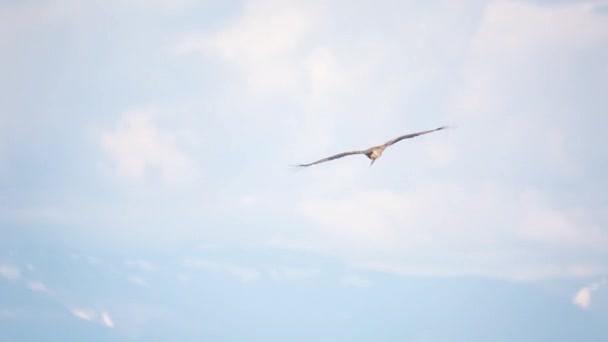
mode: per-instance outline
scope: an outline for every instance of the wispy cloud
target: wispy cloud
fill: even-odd
[[[101,323],[107,327],[112,328],[114,327],[114,323],[112,319],[108,313],[104,311],[104,312],[101,313]]]
[[[129,275],[127,278],[129,282],[135,285],[144,287],[148,287],[149,285],[142,277],[135,275]]]
[[[21,274],[21,272],[19,268],[10,264],[0,264],[0,276],[1,276],[9,280],[16,280],[20,278]]]
[[[582,308],[586,309],[591,305],[592,301],[592,293],[598,290],[602,287],[608,284],[608,277],[581,288],[575,295],[572,300],[572,302]]]
[[[84,320],[88,321],[92,321],[96,319],[97,315],[97,313],[93,310],[78,308],[71,308],[70,311],[75,317]]]
[[[73,316],[79,319],[97,323],[104,326],[108,328],[114,328],[115,324],[112,318],[108,312],[104,311],[99,312],[93,309],[86,309],[75,307],[69,309]]]
[[[0,319],[12,319],[17,318],[22,315],[22,312],[17,310],[1,309],[0,310]]]
[[[130,260],[126,261],[127,266],[129,267],[138,269],[142,271],[151,272],[158,270],[157,266],[146,260],[142,259],[138,259],[136,260]]]
[[[316,268],[305,268],[283,267],[270,267],[268,270],[269,278],[276,280],[301,280],[313,278],[319,275],[322,272]]]
[[[243,282],[247,283],[255,281],[261,276],[258,270],[254,268],[245,267],[229,263],[225,263],[206,260],[198,259],[184,259],[183,264],[186,268],[199,269],[210,271],[221,272],[228,274],[237,278]]]
[[[39,281],[29,281],[27,285],[30,290],[35,292],[46,293],[48,292],[48,290],[45,284]]]
[[[152,121],[157,111],[149,108],[131,110],[124,112],[115,130],[103,133],[101,137],[101,145],[103,149],[115,164],[120,175],[135,180],[142,181],[150,170],[159,170],[165,182],[174,183],[189,180],[193,175],[194,165],[192,160],[178,145],[175,135],[168,130],[159,127]]]

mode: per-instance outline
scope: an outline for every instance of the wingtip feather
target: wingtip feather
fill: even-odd
[[[459,127],[456,125],[445,125],[440,127],[439,126],[438,130],[449,129],[454,129]]]

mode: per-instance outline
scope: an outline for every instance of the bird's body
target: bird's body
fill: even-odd
[[[384,147],[380,146],[372,149],[372,151],[370,152],[368,157],[373,160],[374,160],[380,157],[382,154],[384,150]]]
[[[368,157],[371,161],[370,166],[380,157],[386,148],[404,139],[414,138],[420,135],[426,134],[445,129],[451,127],[445,126],[440,127],[432,130],[428,130],[404,135],[400,136],[388,141],[381,145],[371,147],[365,150],[352,151],[340,153],[311,163],[305,164],[301,164],[295,165],[301,167],[306,167],[325,162],[344,157],[349,155],[362,154]]]

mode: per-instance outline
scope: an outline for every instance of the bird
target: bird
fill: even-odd
[[[453,128],[456,126],[440,126],[440,127],[433,129],[402,135],[388,141],[383,144],[371,147],[367,149],[363,150],[349,151],[340,153],[318,160],[314,162],[301,164],[291,165],[298,167],[307,167],[318,164],[337,159],[352,155],[362,154],[371,160],[370,168],[374,163],[382,154],[386,148],[402,140],[411,138],[449,128]]]

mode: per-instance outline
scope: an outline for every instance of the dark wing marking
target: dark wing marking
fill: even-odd
[[[350,152],[345,152],[341,153],[325,158],[319,160],[311,163],[305,164],[299,164],[293,166],[306,167],[325,162],[344,157],[349,155],[362,154],[363,154],[367,151],[348,151]]]
[[[435,129],[422,131],[414,133],[403,135],[395,138],[382,145],[386,147],[387,147],[392,145],[402,140],[407,139],[413,138],[418,136],[430,133],[448,128],[453,128],[450,126],[442,126],[440,127]]]

